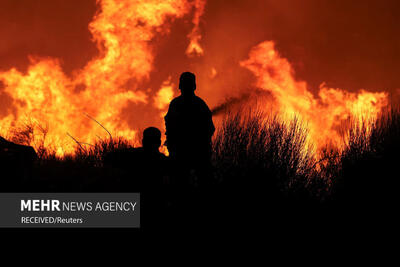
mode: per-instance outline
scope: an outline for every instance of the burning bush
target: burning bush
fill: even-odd
[[[243,192],[253,192],[265,199],[281,198],[285,196],[299,197],[301,195],[308,194],[307,187],[312,184],[312,180],[317,178],[315,171],[315,160],[311,149],[307,143],[307,131],[304,125],[296,118],[289,122],[282,121],[278,115],[265,116],[262,112],[256,111],[229,113],[225,118],[215,137],[214,144],[214,160],[217,178],[227,187],[239,189]]]
[[[346,135],[347,139],[345,146],[340,155],[340,160],[335,167],[337,171],[337,175],[333,192],[335,200],[348,207],[350,206],[358,210],[371,211],[375,208],[384,209],[391,205],[396,197],[395,188],[397,188],[398,180],[396,173],[398,173],[398,163],[400,159],[399,151],[400,147],[400,112],[398,108],[389,108],[378,117],[376,121],[370,123],[362,122],[360,123],[354,122]]]

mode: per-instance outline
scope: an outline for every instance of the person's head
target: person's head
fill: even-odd
[[[159,129],[154,127],[147,127],[143,132],[143,134],[142,145],[145,150],[151,150],[158,151],[159,148],[161,144],[161,133]]]
[[[179,82],[179,88],[181,91],[182,95],[193,95],[196,88],[196,79],[194,74],[190,72],[185,72],[181,74]]]

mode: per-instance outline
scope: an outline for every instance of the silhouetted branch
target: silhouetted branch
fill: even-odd
[[[95,119],[86,113],[83,114],[88,117],[90,119],[94,121],[102,127],[109,135],[111,140],[112,140],[112,136],[110,132],[99,122]]]
[[[81,143],[77,140],[71,135],[67,132],[67,135],[72,139],[79,145],[82,150],[86,150],[82,147]]]

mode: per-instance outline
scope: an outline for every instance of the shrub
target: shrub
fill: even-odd
[[[215,137],[213,146],[214,150],[213,161],[215,166],[217,178],[226,186],[230,188],[236,188],[246,192],[261,195],[267,198],[280,198],[284,196],[298,196],[308,194],[307,189],[312,179],[316,178],[314,170],[315,162],[310,148],[307,144],[307,131],[297,117],[288,122],[284,122],[278,115],[266,115],[259,111],[251,111],[245,112],[229,113],[223,120],[222,126],[218,130]]]

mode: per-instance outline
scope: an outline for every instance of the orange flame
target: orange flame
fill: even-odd
[[[129,101],[135,102],[148,103],[148,95],[138,90],[137,83],[148,78],[153,66],[153,52],[149,42],[157,32],[169,32],[166,23],[167,19],[183,17],[190,9],[190,4],[185,0],[170,0],[126,1],[104,0],[99,2],[100,11],[88,26],[100,51],[100,56],[87,63],[85,67],[77,72],[71,77],[67,77],[63,72],[58,61],[53,59],[31,59],[31,65],[25,75],[15,69],[0,73],[0,80],[5,85],[5,90],[13,99],[18,111],[14,114],[10,114],[0,120],[1,130],[0,134],[7,135],[7,130],[24,122],[24,115],[32,119],[39,125],[49,124],[45,147],[55,146],[59,155],[73,152],[75,144],[67,134],[68,132],[78,140],[90,143],[94,141],[98,135],[104,135],[96,124],[87,119],[83,114],[87,113],[94,117],[115,134],[133,138],[136,132],[117,116]],[[166,93],[162,91],[160,97],[164,97]]]
[[[340,136],[337,130],[343,121],[351,117],[375,118],[378,114],[388,103],[388,97],[387,93],[372,93],[361,90],[357,93],[352,93],[339,89],[327,88],[324,83],[320,85],[318,96],[316,97],[308,90],[306,82],[302,81],[296,81],[294,77],[294,72],[290,64],[286,59],[281,57],[274,47],[274,42],[270,41],[266,41],[254,47],[251,51],[248,59],[239,63],[244,67],[250,70],[257,78],[256,86],[272,93],[279,111],[290,116],[294,115],[299,116],[301,120],[307,122],[311,138],[317,147],[321,147],[331,142],[340,145]]]
[[[97,0],[99,11],[88,26],[100,52],[98,56],[90,61],[81,69],[75,71],[73,75],[68,76],[63,72],[58,60],[50,58],[30,58],[30,66],[25,74],[14,68],[0,73],[0,81],[4,86],[4,91],[13,99],[13,110],[0,120],[0,135],[7,136],[10,129],[21,127],[27,119],[33,121],[37,128],[46,130],[45,148],[54,148],[59,156],[74,152],[75,143],[70,136],[82,142],[93,143],[98,137],[106,134],[101,127],[84,115],[89,114],[115,135],[132,139],[138,129],[132,129],[125,120],[120,118],[121,111],[131,103],[144,104],[155,108],[161,117],[165,114],[169,101],[173,98],[175,85],[171,81],[171,77],[164,81],[156,94],[152,96],[139,85],[149,79],[154,67],[155,52],[152,43],[156,36],[169,34],[171,21],[193,14],[192,22],[193,27],[188,36],[189,44],[185,52],[188,57],[201,56],[205,53],[200,43],[202,37],[200,28],[201,18],[206,10],[206,0],[151,0],[135,1]],[[280,56],[276,50],[272,41],[266,41],[252,48],[248,59],[238,63],[243,67],[251,71],[257,79],[255,85],[260,89],[270,92],[275,100],[273,106],[288,116],[295,114],[308,123],[311,139],[319,148],[331,141],[339,143],[339,136],[337,129],[343,120],[356,115],[375,117],[388,102],[388,93],[373,93],[362,90],[354,94],[340,89],[328,88],[325,84],[321,84],[318,95],[312,95],[305,81],[297,81],[294,77],[294,71],[288,60]],[[221,76],[215,67],[209,65],[206,70],[210,79]],[[34,138],[29,144],[35,146]]]
[[[190,43],[186,51],[186,54],[190,56],[199,55],[199,56],[204,54],[204,52],[202,46],[201,48],[200,41],[202,37],[200,33],[200,19],[204,12],[206,1],[204,0],[195,0],[194,5],[196,10],[194,16],[193,21],[194,27],[190,34],[188,36],[190,40]]]
[[[171,81],[171,77],[169,77],[169,79],[163,82],[162,86],[155,96],[155,107],[162,111],[161,116],[163,117],[170,102],[173,98],[174,94],[174,90],[173,89],[174,85]]]

